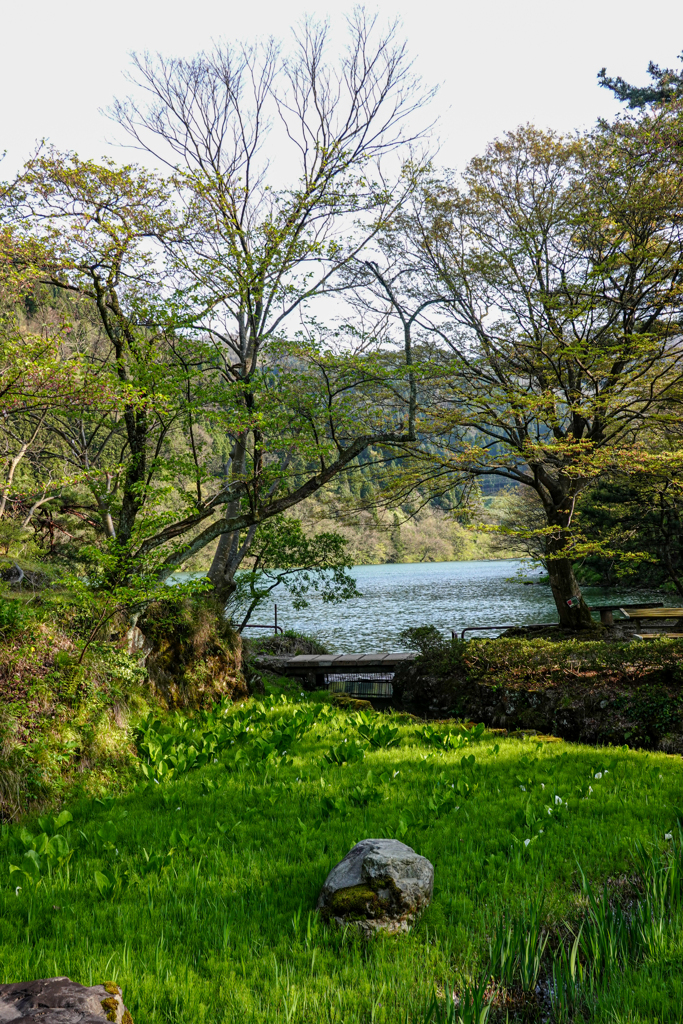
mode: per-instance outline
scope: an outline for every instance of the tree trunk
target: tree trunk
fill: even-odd
[[[220,536],[208,575],[213,587],[217,599],[225,605],[235,588],[234,577],[253,540],[254,531],[249,530],[245,541],[241,543],[240,531],[225,533]],[[228,478],[232,481],[244,478],[246,471],[247,449],[247,435],[242,435],[234,445]],[[226,519],[231,519],[240,513],[240,499],[227,503],[225,514]]]
[[[562,628],[573,630],[592,628],[593,622],[590,611],[583,597],[574,573],[572,561],[567,552],[568,539],[565,531],[569,525],[569,516],[564,523],[565,513],[548,515],[549,525],[557,527],[557,532],[550,533],[546,540],[546,558],[551,587]]]

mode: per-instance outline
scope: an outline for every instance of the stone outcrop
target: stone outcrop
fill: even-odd
[[[121,989],[113,982],[87,987],[72,982],[66,976],[20,983],[0,985],[0,1024],[83,1024],[99,1024],[103,1021],[109,1021],[115,1024],[133,1024],[133,1019],[123,1003]]]
[[[433,865],[424,857],[419,855],[410,847],[396,840],[386,839],[365,839],[354,846],[344,859],[333,868],[323,885],[317,907],[323,917],[341,926],[352,925],[368,936],[380,929],[389,933],[406,932],[431,900],[434,876]]]

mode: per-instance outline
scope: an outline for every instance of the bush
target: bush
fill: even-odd
[[[252,638],[247,641],[249,654],[259,654],[275,656],[294,656],[302,654],[326,654],[330,652],[316,639],[289,629],[282,634],[272,636]]]

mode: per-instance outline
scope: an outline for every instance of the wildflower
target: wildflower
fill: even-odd
[[[530,838],[528,838],[524,840],[524,844],[527,848],[531,841]]]
[[[665,841],[671,841],[673,840],[673,836],[672,833],[666,833],[664,837],[665,839]]]
[[[557,795],[556,794],[554,799],[556,805],[562,805],[562,801],[563,802],[561,797]]]
[[[176,808],[176,811],[180,811],[181,809],[180,805],[179,807]]]
[[[397,776],[400,772],[399,770],[395,770],[394,772],[393,770],[393,778],[396,778]]]
[[[522,785],[519,786],[521,787],[519,787],[522,792],[526,792],[526,787]]]
[[[588,791],[590,795],[593,791],[592,786],[589,785],[588,790]]]
[[[15,896],[18,897],[20,891],[22,891],[22,887],[21,886],[17,886],[15,890]]]
[[[541,787],[544,791],[545,787],[545,784],[543,783],[541,783]]]
[[[552,809],[549,805],[547,808],[547,811],[548,815],[552,815]]]
[[[539,829],[539,833],[538,833],[539,835],[544,833],[544,830],[543,829]]]
[[[602,777],[602,772],[596,772],[594,776],[595,779],[600,780]]]

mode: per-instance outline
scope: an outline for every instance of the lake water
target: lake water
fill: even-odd
[[[376,650],[399,650],[404,647],[397,637],[404,628],[429,624],[436,626],[447,636],[468,626],[492,626],[557,622],[557,614],[549,586],[536,584],[526,586],[517,575],[522,570],[527,581],[535,575],[518,560],[496,560],[359,566],[352,570],[362,596],[337,605],[324,603],[312,595],[308,609],[295,610],[285,590],[278,588],[272,601],[262,606],[253,617],[255,621],[268,622],[273,620],[273,602],[278,603],[278,625],[314,636],[335,653],[352,653]],[[616,599],[625,603],[659,600],[671,604],[661,593],[644,590],[584,588],[584,596],[589,604],[604,604]],[[258,635],[259,631],[250,629],[246,635]]]

